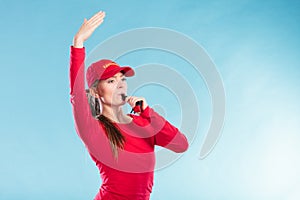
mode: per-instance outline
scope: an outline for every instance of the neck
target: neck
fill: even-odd
[[[120,106],[116,106],[116,107],[104,104],[103,106],[102,104],[102,114],[106,117],[107,117],[112,121],[118,123],[129,123],[131,120],[131,118],[123,113],[122,107]]]

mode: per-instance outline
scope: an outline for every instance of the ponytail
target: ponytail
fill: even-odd
[[[115,158],[118,158],[118,148],[123,149],[124,149],[124,145],[125,139],[118,128],[112,123],[110,119],[101,114],[98,118],[98,119],[102,124],[104,126],[105,132],[110,142],[111,147]]]

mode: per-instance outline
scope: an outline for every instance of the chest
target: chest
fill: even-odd
[[[125,141],[124,150],[137,153],[144,153],[153,152],[154,150],[154,138],[152,137],[146,137],[146,138],[134,136],[130,134],[122,132],[125,138]]]

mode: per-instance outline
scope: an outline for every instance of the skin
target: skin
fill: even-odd
[[[122,107],[126,102],[132,107],[134,107],[136,102],[142,100],[143,102],[143,109],[145,109],[148,105],[144,97],[128,96],[123,102],[121,94],[127,94],[127,86],[126,77],[120,72],[111,77],[105,80],[101,80],[98,85],[96,89],[90,89],[91,94],[100,99],[101,103],[101,108],[102,114],[117,123],[130,123],[133,119],[127,115],[123,113]],[[85,19],[83,23],[74,37],[73,42],[73,46],[76,48],[84,48],[84,43],[92,34],[95,30],[97,28],[103,23],[105,16],[105,12],[101,11],[92,16],[89,20]]]

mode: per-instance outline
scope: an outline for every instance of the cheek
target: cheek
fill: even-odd
[[[100,94],[100,98],[101,96],[105,102],[106,101],[112,100],[111,99],[115,92],[116,91],[114,86],[112,85],[103,85],[98,91],[98,93]]]

